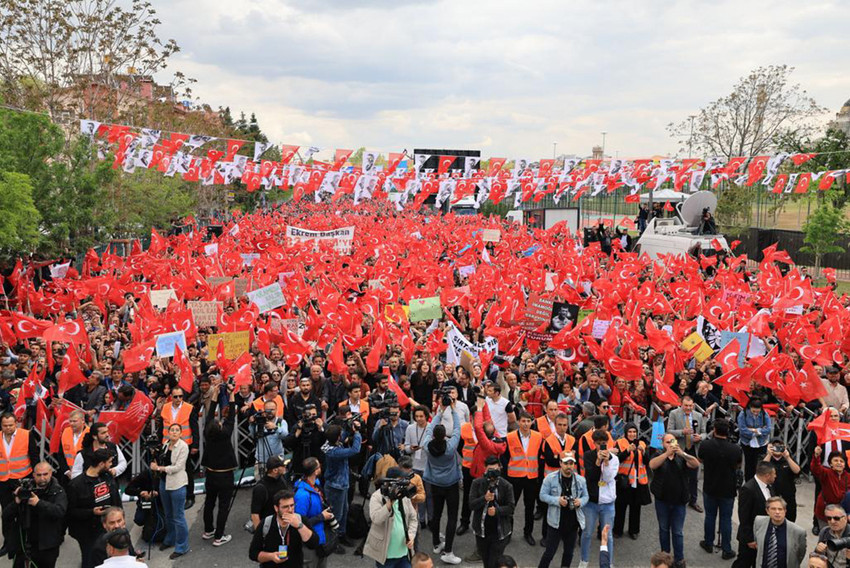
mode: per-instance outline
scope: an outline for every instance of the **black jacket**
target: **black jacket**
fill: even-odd
[[[512,485],[504,478],[500,476],[496,490],[496,514],[499,540],[509,537],[512,533],[513,525],[513,517],[515,509],[515,500]],[[469,505],[472,512],[472,526],[474,534],[483,538],[485,536],[484,531],[485,509],[486,502],[484,498],[489,485],[489,479],[482,477],[474,480],[471,487]]]
[[[136,511],[133,520],[135,524],[143,527],[142,532],[142,539],[147,542],[151,541],[157,526],[157,515],[164,514],[164,506],[159,496],[154,500],[150,508],[143,508],[143,500],[140,498],[136,500]],[[150,492],[155,490],[158,491],[158,482],[154,479],[150,470],[145,469],[132,479],[125,489],[125,494],[129,496],[139,497],[142,491]],[[157,532],[155,541],[161,541],[165,535],[165,530],[160,526]]]
[[[742,543],[756,542],[753,526],[755,517],[766,514],[766,501],[763,494],[756,481],[756,478],[752,478],[743,485],[739,492],[738,512],[739,524],[737,535],[737,540]]]
[[[736,490],[737,477],[736,472],[741,461],[743,452],[740,445],[731,442],[726,439],[709,438],[702,442],[698,450],[699,457],[704,465],[704,491],[707,495],[718,498],[734,498]]]
[[[71,480],[68,487],[68,519],[69,535],[78,540],[84,540],[88,538],[94,538],[104,532],[100,516],[94,514],[94,507],[121,506],[121,498],[116,482],[110,473],[106,472],[95,478],[90,477],[85,473]],[[98,496],[94,495],[97,489]]]
[[[222,470],[235,469],[237,466],[236,458],[232,444],[232,435],[234,427],[235,413],[230,413],[229,417],[222,421],[222,428],[216,435],[208,426],[205,430],[205,450],[202,462],[202,466],[216,470]],[[208,424],[212,424],[211,420]]]
[[[293,526],[287,530],[285,537],[288,543],[288,562],[279,565],[272,562],[260,563],[260,568],[276,568],[280,566],[287,566],[298,567],[303,566],[303,552],[305,548],[315,549],[318,545],[318,535],[312,531],[310,537],[305,543],[299,533]],[[270,529],[263,535],[266,519],[262,519],[259,526],[255,531],[249,549],[249,558],[256,563],[260,552],[277,552],[282,543],[281,539],[280,530],[275,519],[272,515]]]
[[[39,551],[51,549],[60,546],[64,539],[64,524],[65,516],[68,506],[68,499],[66,494],[55,478],[51,478],[50,482],[45,489],[35,492],[40,499],[35,507],[31,507],[26,503],[17,504],[14,500],[3,510],[4,527],[11,527],[10,536],[5,540],[10,552],[21,552],[21,539],[18,534],[18,527],[23,528],[26,541],[31,542],[35,539]]]

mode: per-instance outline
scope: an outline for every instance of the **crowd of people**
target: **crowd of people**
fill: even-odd
[[[657,551],[652,566],[685,566],[683,527],[686,514],[704,514],[703,550],[736,566],[844,566],[846,555],[826,544],[847,535],[847,453],[840,426],[847,411],[848,298],[834,292],[834,281],[820,289],[774,245],[757,265],[740,256],[668,258],[655,262],[628,252],[616,238],[605,252],[599,242],[584,243],[564,225],[530,231],[495,218],[420,215],[366,204],[354,212],[335,211],[333,204],[289,204],[273,211],[229,220],[218,235],[190,223],[185,233],[153,237],[148,251],[134,245],[129,257],[91,254],[63,278],[51,278],[48,263],[18,263],[4,280],[7,310],[0,313],[0,495],[5,553],[19,566],[53,567],[66,532],[79,543],[83,568],[100,566],[107,557],[135,557],[143,548],[130,542],[120,493],[136,498],[133,522],[143,528],[142,537],[176,559],[191,552],[184,510],[194,505],[196,477],[204,482],[203,539],[218,547],[230,543],[234,515],[244,515],[253,536],[248,556],[262,565],[324,567],[331,555],[361,552],[384,567],[424,566],[432,555],[446,565],[480,561],[486,568],[508,566],[517,547],[535,547],[541,568],[549,566],[561,548],[561,566],[587,566],[597,545],[601,562],[615,564],[617,539],[644,539]],[[802,450],[799,464],[777,432],[794,415],[809,415],[818,440]],[[334,242],[286,242],[286,225],[321,231],[352,225],[355,237],[343,251]],[[578,320],[548,334],[549,316],[537,320],[529,308],[541,298],[578,306]],[[796,479],[803,471],[815,476],[817,501],[812,527],[797,518]],[[255,478],[249,511],[232,510],[235,482],[244,467]],[[243,293],[280,283],[284,304],[263,311]],[[187,301],[220,301],[215,325],[196,325]],[[223,343],[211,344],[211,334],[247,332],[247,349],[228,358]],[[145,462],[131,470],[118,441],[141,436]],[[181,330],[184,340],[169,357],[159,354],[158,337]],[[439,312],[419,318],[411,300],[438,297]],[[462,559],[454,543],[465,532],[475,535],[476,551]],[[231,445],[235,428],[247,428],[248,461]],[[174,290],[174,300],[155,308],[150,291]],[[813,528],[822,544],[807,552],[804,533]],[[653,527],[640,526],[643,507],[654,509]],[[732,513],[738,499],[738,531],[733,542]],[[58,443],[43,459],[45,439]]]

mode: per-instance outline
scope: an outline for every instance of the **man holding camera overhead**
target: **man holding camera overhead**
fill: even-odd
[[[345,533],[349,501],[348,497],[349,489],[349,459],[359,454],[361,447],[360,420],[355,419],[345,423],[345,430],[339,424],[331,424],[326,431],[326,441],[322,448],[325,455],[326,464],[325,481],[325,496],[339,524],[339,541],[341,545],[354,546],[346,537]],[[343,445],[349,437],[353,440],[350,446]]]
[[[503,553],[510,540],[512,532],[515,503],[512,486],[505,478],[501,477],[501,465],[498,456],[492,455],[485,459],[486,469],[483,476],[473,480],[470,496],[470,507],[472,511],[472,530],[475,535],[477,549],[485,568],[495,568],[497,560]]]

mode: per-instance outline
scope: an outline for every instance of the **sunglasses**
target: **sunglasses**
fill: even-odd
[[[845,516],[828,516],[826,517],[828,521],[839,521],[847,517]]]
[[[182,399],[183,397],[183,395],[172,395],[172,398],[175,399]]]

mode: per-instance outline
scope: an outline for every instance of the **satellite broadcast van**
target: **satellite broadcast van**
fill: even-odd
[[[639,255],[644,253],[654,260],[665,254],[683,255],[690,254],[696,258],[698,251],[704,256],[711,256],[717,253],[712,241],[716,240],[725,251],[729,252],[729,247],[725,238],[719,234],[699,234],[701,220],[704,210],[715,214],[717,203],[716,195],[709,191],[698,191],[676,206],[676,216],[669,218],[653,218],[647,225],[645,230],[638,240],[634,249]]]

